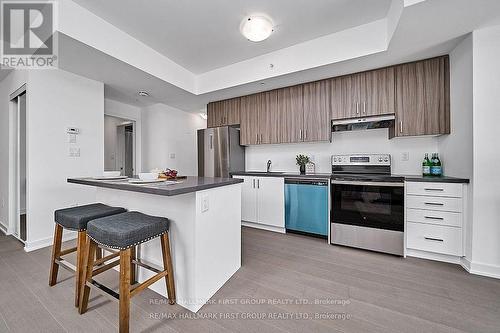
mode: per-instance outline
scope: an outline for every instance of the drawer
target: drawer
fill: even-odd
[[[412,209],[408,208],[406,212],[407,214],[406,218],[408,222],[416,222],[430,224],[441,225],[445,225],[458,227],[462,227],[462,220],[463,214],[461,213],[441,211],[434,211],[419,209]]]
[[[449,255],[461,256],[463,255],[462,234],[462,228],[451,227],[408,222],[406,228],[407,248],[431,252]]]
[[[463,195],[463,184],[447,183],[442,183],[420,182],[406,182],[406,191],[408,195],[424,195],[437,196],[452,197],[461,198]]]
[[[440,211],[457,212],[463,212],[463,200],[460,198],[436,197],[434,196],[422,196],[408,195],[406,205],[407,203],[407,208],[419,209]]]

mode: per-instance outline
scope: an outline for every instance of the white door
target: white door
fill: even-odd
[[[236,178],[242,179],[245,181],[242,185],[242,201],[241,205],[242,209],[241,217],[243,221],[258,223],[257,214],[257,197],[256,180],[254,177],[242,176],[233,176]]]
[[[257,207],[259,223],[272,226],[283,228],[285,227],[284,208],[284,178],[263,177],[257,179],[258,202]]]

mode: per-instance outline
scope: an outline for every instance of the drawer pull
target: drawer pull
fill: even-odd
[[[425,219],[438,220],[444,220],[444,218],[440,217],[425,216],[424,215]]]
[[[432,241],[443,242],[445,242],[443,241],[445,240],[436,238],[428,237],[424,237],[424,239]]]
[[[427,205],[436,206],[444,206],[444,203],[427,202],[426,202],[423,204]]]
[[[441,188],[426,188],[423,190],[428,191],[437,191],[441,192],[445,190]]]

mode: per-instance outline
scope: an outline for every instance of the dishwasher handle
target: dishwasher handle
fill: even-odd
[[[295,184],[302,185],[321,186],[328,186],[329,184],[329,180],[321,179],[285,179],[285,184]]]

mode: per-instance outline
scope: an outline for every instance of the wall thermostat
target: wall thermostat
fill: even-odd
[[[67,133],[70,134],[79,134],[80,132],[81,131],[77,128],[73,127],[68,127],[67,129]]]

